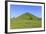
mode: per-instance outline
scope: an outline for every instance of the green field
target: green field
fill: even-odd
[[[23,14],[21,15],[16,18],[14,17],[10,19],[10,28],[13,29],[20,29],[23,28],[21,29],[26,28],[40,28],[41,26],[41,22],[42,24],[41,19],[42,18],[40,18],[28,13]]]

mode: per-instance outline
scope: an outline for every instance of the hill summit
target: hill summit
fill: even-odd
[[[38,21],[39,18],[30,13],[25,13],[21,15],[16,18],[17,19],[29,20],[36,20],[37,19]]]

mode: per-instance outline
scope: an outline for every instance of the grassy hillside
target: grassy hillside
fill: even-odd
[[[29,13],[24,13],[26,14],[23,14],[16,18],[15,17],[10,19],[11,20],[10,25],[11,29],[15,29],[24,28],[37,28],[41,27],[41,22],[42,24],[41,19],[42,18],[39,18]]]

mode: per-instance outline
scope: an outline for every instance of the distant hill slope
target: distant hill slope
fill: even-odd
[[[34,28],[41,27],[41,18],[39,18],[29,13],[25,13],[21,15],[15,18],[16,17],[12,18],[11,19],[11,26],[10,24],[11,28],[11,29],[15,29],[18,28],[16,29],[21,28]]]
[[[25,13],[21,15],[15,18],[16,17],[10,18],[13,19],[17,19],[15,20],[19,19],[20,21],[20,19],[29,20],[37,20],[35,19],[40,20],[42,19],[40,18],[39,18],[29,13]]]

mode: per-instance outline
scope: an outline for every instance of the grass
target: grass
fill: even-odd
[[[17,20],[19,21],[14,21],[12,22],[11,20],[11,26],[10,24],[11,28],[11,29],[15,29],[22,28],[36,28],[41,27],[41,21],[33,20],[34,21],[30,20]]]

